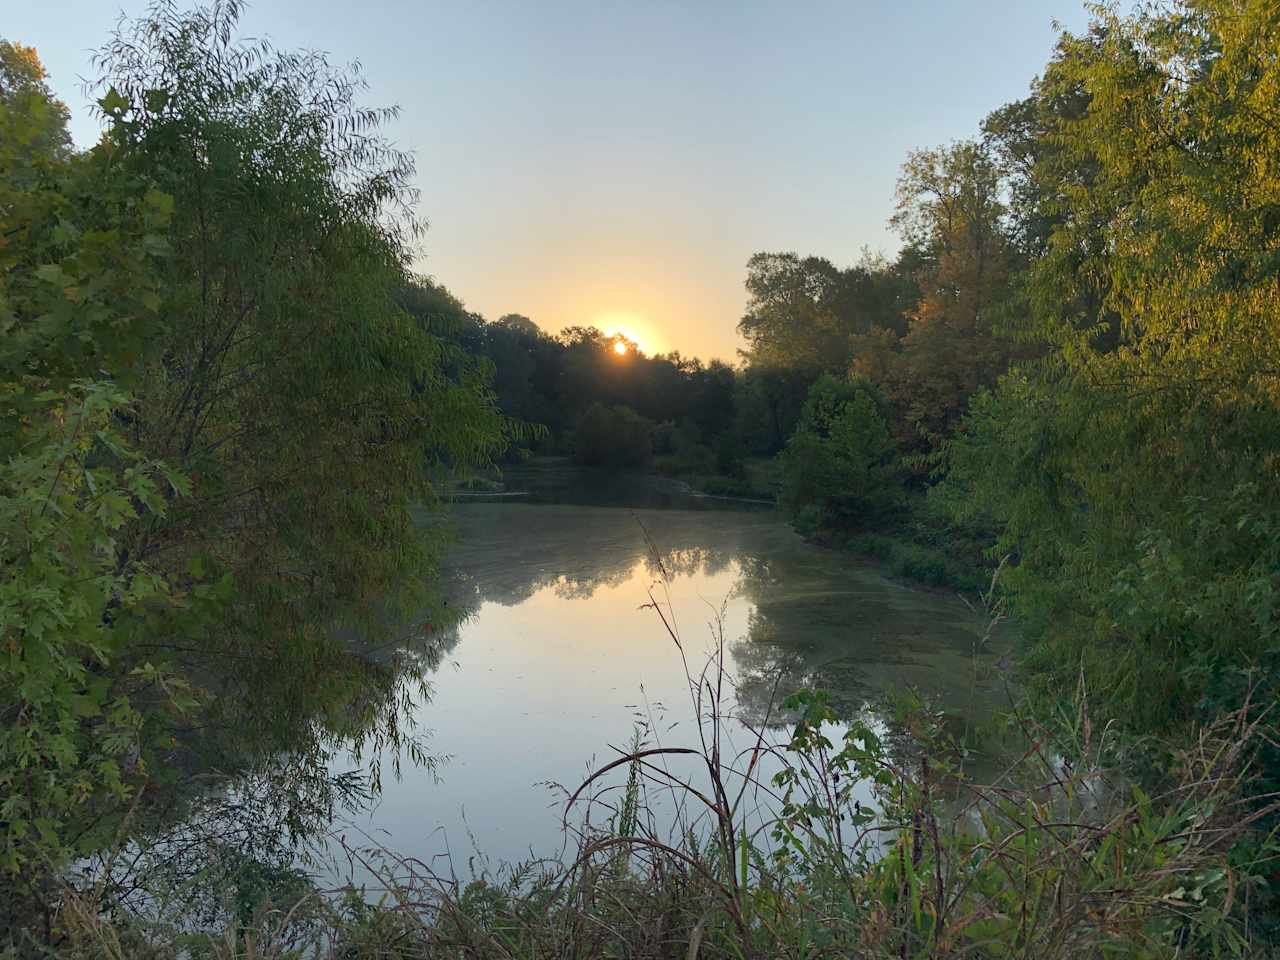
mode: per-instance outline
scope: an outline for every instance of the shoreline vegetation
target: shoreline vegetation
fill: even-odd
[[[902,249],[845,267],[792,252],[758,252],[748,261],[738,363],[656,354],[589,326],[550,333],[517,313],[489,321],[413,266],[421,233],[414,161],[386,135],[396,110],[367,108],[361,69],[241,36],[241,0],[185,8],[159,0],[140,19],[124,19],[92,61],[100,140],[77,150],[35,50],[0,37],[0,958],[260,960],[450,957],[896,958],[1280,956],[1280,123],[1280,15],[1268,0],[1181,0],[1122,13],[1097,5],[1084,32],[1062,32],[1027,97],[988,114],[973,138],[909,154],[900,172],[892,221]],[[776,717],[743,752],[723,739],[731,687],[722,626],[707,664],[691,663],[656,581],[649,611],[684,658],[694,733],[677,745],[648,730],[567,798],[571,858],[460,876],[377,849],[335,848],[381,878],[386,897],[322,888],[297,865],[300,851],[327,837],[336,812],[369,804],[401,762],[435,769],[411,718],[461,616],[439,592],[451,491],[548,454],[605,478],[644,472],[718,498],[767,493],[804,537],[875,558],[889,573],[981,595],[993,620],[1017,623],[1019,692],[1001,729],[1008,769],[979,783],[965,774],[977,744],[922,694],[900,691],[886,725],[838,708],[822,689],[775,690]],[[335,775],[331,761],[350,750],[366,770]],[[659,829],[658,804],[680,811],[677,831]]]
[[[965,773],[970,747],[954,738],[945,717],[911,693],[897,697],[887,727],[839,718],[823,693],[794,694],[769,708],[782,725],[764,725],[738,750],[724,739],[729,684],[722,627],[717,649],[700,668],[685,674],[699,734],[692,744],[672,745],[641,725],[628,748],[564,794],[565,855],[510,864],[423,863],[370,840],[329,835],[327,856],[364,878],[358,885],[327,886],[299,866],[245,861],[218,847],[200,852],[204,867],[158,901],[145,899],[112,920],[99,885],[65,891],[61,919],[66,956],[111,958],[462,957],[753,957],[1038,955],[1042,957],[1259,955],[1251,926],[1231,919],[1255,909],[1256,889],[1232,879],[1246,865],[1231,855],[1241,840],[1280,809],[1280,797],[1259,806],[1239,791],[1265,729],[1246,707],[1169,751],[1164,781],[1153,796],[1128,781],[1121,752],[1092,721],[1086,691],[1078,690],[1068,713],[1041,724],[1015,710],[1002,721],[1016,748],[989,784]],[[133,855],[115,882],[172,856],[164,845]],[[651,596],[656,621],[681,650],[684,642],[663,613],[661,581]],[[757,773],[763,754],[782,760],[780,771],[766,780]]]

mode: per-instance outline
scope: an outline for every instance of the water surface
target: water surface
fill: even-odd
[[[452,603],[467,611],[463,624],[448,637],[429,700],[418,703],[414,717],[432,752],[448,757],[434,773],[406,766],[399,781],[386,777],[379,805],[350,825],[401,853],[427,860],[448,850],[460,874],[477,850],[495,862],[560,854],[564,793],[552,784],[575,787],[594,764],[609,761],[628,743],[638,720],[665,745],[694,745],[697,738],[685,665],[698,671],[723,637],[731,686],[726,732],[739,747],[751,745],[750,728],[779,723],[777,697],[801,687],[827,688],[846,717],[872,709],[886,688],[913,686],[931,696],[962,723],[978,723],[1003,699],[1003,679],[993,665],[995,652],[983,646],[986,621],[955,596],[911,588],[844,554],[805,544],[773,510],[722,509],[669,491],[671,509],[590,506],[577,503],[463,502],[453,511],[460,542],[450,555],[445,577]],[[651,604],[655,599],[682,642],[679,649]]]

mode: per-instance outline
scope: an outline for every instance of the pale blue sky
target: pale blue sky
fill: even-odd
[[[898,167],[909,150],[971,136],[986,112],[1023,95],[1051,52],[1055,19],[1074,31],[1087,23],[1081,0],[1028,0],[698,3],[525,2],[257,0],[242,21],[246,34],[270,36],[280,46],[317,48],[366,66],[372,103],[398,103],[404,111],[392,137],[416,153],[427,232],[420,266],[489,318],[521,311],[553,331],[572,323],[622,328],[651,349],[733,358],[747,257],[759,250],[796,250],[850,263],[865,245],[892,254],[898,242],[886,226]],[[35,46],[72,113],[77,142],[91,143],[96,130],[78,82],[121,10],[137,15],[145,4],[131,0],[49,0],[8,5],[0,35]]]

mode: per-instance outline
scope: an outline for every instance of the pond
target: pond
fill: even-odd
[[[414,719],[431,753],[444,759],[433,772],[406,764],[398,780],[386,774],[377,806],[341,826],[350,833],[427,862],[447,852],[460,875],[486,858],[493,864],[562,854],[565,792],[581,783],[589,769],[618,757],[640,724],[649,742],[696,746],[698,732],[686,670],[700,671],[723,637],[727,678],[725,735],[738,749],[753,743],[752,730],[784,723],[778,701],[803,686],[827,689],[844,716],[873,713],[886,689],[916,687],[964,725],[978,725],[1006,700],[1003,675],[986,634],[987,620],[955,596],[896,583],[853,557],[805,543],[775,510],[696,497],[665,481],[610,479],[611,487],[567,470],[551,484],[546,473],[508,478],[506,495],[487,502],[464,500],[452,509],[459,540],[450,555],[445,579],[451,600],[466,612],[462,624],[448,636],[429,696],[416,704]]]

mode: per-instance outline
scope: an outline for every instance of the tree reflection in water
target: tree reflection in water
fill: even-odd
[[[642,572],[657,584],[664,571],[673,579],[733,574],[731,597],[705,597],[711,609],[728,598],[746,603],[746,630],[739,636],[728,636],[741,718],[752,727],[764,722],[772,696],[806,688],[827,689],[841,714],[850,717],[875,703],[891,688],[916,687],[950,713],[980,716],[1002,699],[1003,679],[993,665],[1000,651],[984,641],[986,621],[953,595],[918,590],[885,580],[874,568],[841,554],[806,544],[772,512],[629,510],[579,506],[502,503],[461,505],[454,513],[460,541],[446,569],[446,592],[466,623],[487,602],[513,608],[547,587],[562,599],[588,599],[604,587],[617,587]],[[456,630],[444,650],[456,644]]]

